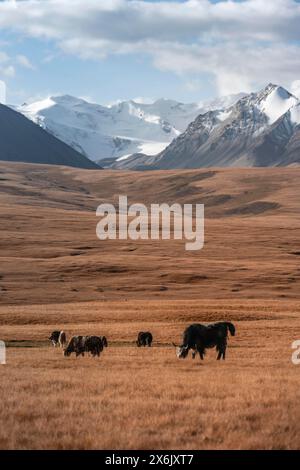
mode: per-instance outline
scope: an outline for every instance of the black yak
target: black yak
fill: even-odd
[[[108,345],[107,338],[105,336],[101,336],[103,337],[100,337],[102,341],[103,345],[103,347],[108,347]]]
[[[173,343],[176,348],[177,358],[183,358],[187,357],[189,350],[193,350],[192,356],[194,359],[198,351],[202,361],[204,358],[206,348],[212,348],[216,347],[218,353],[217,360],[221,360],[221,356],[225,361],[225,355],[226,351],[228,330],[233,337],[235,334],[235,328],[233,324],[229,322],[219,322],[206,325],[200,324],[191,324],[184,332],[182,345],[178,346]]]
[[[104,338],[106,344],[107,346],[107,342],[105,337],[101,338],[102,337],[94,336],[89,336],[86,338],[85,345],[85,351],[92,354],[93,357],[97,356],[99,357],[101,352],[102,352],[104,347],[104,343],[103,338]]]
[[[93,357],[100,356],[100,353],[104,350],[102,349],[108,345],[106,337],[90,336],[73,336],[70,341],[68,345],[64,351],[64,355],[68,357],[73,353],[75,353],[77,358],[80,355],[84,356],[85,352],[92,354]]]
[[[139,332],[137,341],[136,343],[138,347],[142,346],[146,347],[145,346],[151,347],[152,341],[153,341],[153,337],[151,333],[149,332]]]

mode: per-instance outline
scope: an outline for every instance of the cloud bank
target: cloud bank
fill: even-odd
[[[170,71],[184,77],[191,77],[207,73],[215,83],[220,94],[226,94],[242,90],[249,91],[272,80],[288,86],[300,76],[300,4],[293,0],[246,0],[242,2],[228,1],[213,3],[208,0],[188,0],[182,3],[174,2],[148,2],[141,0],[24,0],[0,2],[0,28],[12,30],[29,37],[51,40],[65,53],[73,54],[83,59],[101,60],[110,55],[143,54],[150,56],[155,67],[161,70]]]

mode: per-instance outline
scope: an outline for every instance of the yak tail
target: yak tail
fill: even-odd
[[[230,332],[231,336],[234,336],[235,334],[235,325],[234,327],[233,323],[229,322],[225,322],[226,325]]]

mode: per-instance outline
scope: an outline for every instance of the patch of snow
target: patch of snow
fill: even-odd
[[[154,142],[148,141],[150,142],[145,142],[141,143],[140,148],[141,149],[140,152],[151,156],[151,155],[155,155],[159,153],[166,148],[167,144],[164,142]]]
[[[40,112],[41,111],[49,108],[55,105],[56,104],[52,97],[51,97],[46,98],[46,99],[32,103],[28,105],[25,105],[21,106],[20,110],[22,113],[22,108],[24,109],[24,113],[33,116]]]
[[[128,159],[132,154],[126,154],[128,155],[124,155],[116,159],[116,161],[119,161],[117,162]]]
[[[270,93],[263,99],[261,101],[258,105],[259,110],[264,113],[267,117],[270,125],[271,125],[284,114],[293,106],[298,102],[297,98],[290,94],[284,89],[280,87],[274,87]]]
[[[137,143],[137,151],[133,153],[141,153],[151,156],[159,153],[165,149],[168,144],[164,142],[143,141],[145,142],[141,142]],[[117,158],[117,161],[120,161],[125,160],[130,157],[132,153],[130,153]]]
[[[296,125],[300,125],[300,104],[298,104],[290,109],[290,119],[292,124]]]
[[[218,119],[221,121],[225,121],[231,114],[232,110],[223,110],[225,111],[221,111],[218,115]]]

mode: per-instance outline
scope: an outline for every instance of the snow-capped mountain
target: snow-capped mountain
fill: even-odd
[[[200,115],[190,124],[186,130],[170,143],[166,149],[154,156],[138,154],[130,157],[124,161],[115,163],[115,167],[138,169],[152,169],[195,168],[215,166],[223,167],[230,166],[244,167],[286,165],[293,163],[300,162],[299,131],[299,100],[282,87],[270,84],[261,91],[244,96],[233,105],[223,109],[209,111]]]
[[[186,129],[188,125],[198,114],[220,107],[223,102],[231,104],[237,101],[242,95],[233,95],[210,102],[198,104],[194,103],[185,104],[172,100],[160,99],[151,104],[141,104],[134,101],[124,101],[111,106],[103,106],[92,103],[67,95],[48,98],[31,104],[24,104],[18,108],[14,108],[55,136],[92,160],[97,161],[104,159],[118,159],[122,160],[137,152],[154,155],[160,152],[175,138]]]
[[[0,104],[0,160],[17,162],[32,163],[72,166],[73,167],[88,169],[100,169],[96,164],[60,140],[51,135],[37,125],[25,118],[23,115],[4,105]]]
[[[268,129],[259,137],[252,148],[251,155],[254,160],[256,166],[283,166],[294,164],[300,164],[300,102],[298,102],[285,113]]]

